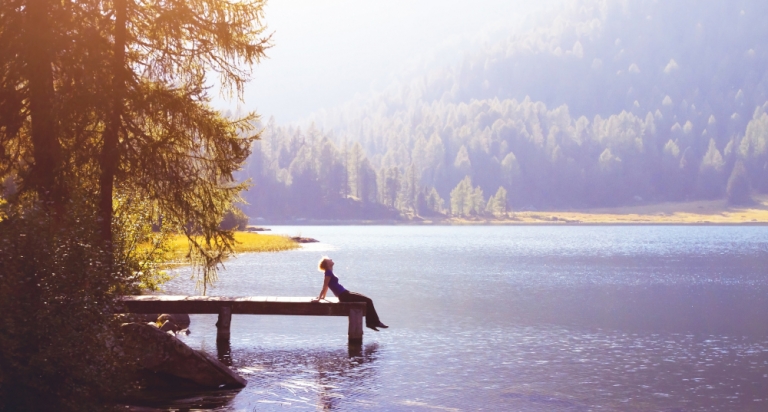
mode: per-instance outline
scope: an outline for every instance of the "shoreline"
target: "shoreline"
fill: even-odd
[[[447,219],[438,221],[367,221],[345,220],[317,220],[297,222],[285,221],[265,222],[263,225],[274,226],[768,226],[768,222],[761,221],[757,222],[748,221],[744,222],[676,222],[654,221],[643,222],[633,221],[611,222],[567,222],[527,221],[523,222],[511,220],[507,221],[503,220],[454,221]]]
[[[257,224],[274,226],[285,225],[295,226],[330,225],[492,225],[517,226],[696,226],[768,226],[768,195],[754,196],[754,203],[746,206],[731,206],[724,199],[704,201],[674,202],[624,206],[610,208],[512,211],[507,218],[476,217],[462,218],[437,216],[439,217],[419,216],[412,218],[373,220],[375,219],[308,219],[304,218],[292,219],[260,219]]]

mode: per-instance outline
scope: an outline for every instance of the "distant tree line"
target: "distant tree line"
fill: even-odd
[[[502,216],[512,209],[609,206],[643,202],[722,198],[737,185],[741,203],[752,190],[768,193],[768,105],[757,108],[743,135],[734,135],[722,149],[716,144],[717,122],[713,115],[699,132],[689,120],[683,125],[666,117],[660,109],[641,117],[625,112],[605,118],[572,118],[564,106],[549,111],[542,103],[492,100],[458,104],[437,103],[418,111],[371,122],[354,143],[311,127],[305,130],[267,123],[261,141],[255,143],[245,173],[256,182],[245,197],[250,203],[245,209],[252,217],[287,218],[370,218],[440,214],[459,216]]]

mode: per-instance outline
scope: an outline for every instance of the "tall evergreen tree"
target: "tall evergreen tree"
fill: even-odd
[[[497,191],[495,195],[489,198],[486,208],[486,213],[490,214],[497,217],[501,217],[506,215],[507,211],[507,193],[506,189],[502,186],[500,186]]]
[[[255,114],[232,120],[209,107],[209,74],[218,74],[225,90],[239,96],[250,72],[250,65],[258,62],[270,44],[262,21],[263,1],[206,0],[195,1],[91,0],[56,2],[47,0],[13,0],[0,3],[0,182],[12,181],[18,192],[4,195],[0,224],[0,360],[0,409],[18,410],[39,409],[97,410],[98,392],[113,383],[108,373],[118,374],[112,349],[104,343],[116,341],[113,312],[116,296],[156,284],[157,256],[138,245],[160,246],[169,229],[188,235],[192,259],[200,263],[202,292],[215,278],[215,267],[232,248],[233,234],[219,225],[244,186],[235,182],[233,174],[247,158],[254,137]],[[150,226],[162,221],[161,233],[153,233]]]
[[[471,214],[473,209],[473,190],[471,180],[469,176],[464,177],[450,193],[451,210],[451,214],[455,216],[467,216]]]

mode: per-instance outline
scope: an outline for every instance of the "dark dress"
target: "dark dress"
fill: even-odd
[[[339,282],[337,277],[329,270],[324,272],[326,277],[330,277],[330,280],[328,284],[329,289],[338,297],[340,302],[364,302],[367,304],[366,313],[366,327],[373,328],[380,324],[380,320],[378,316],[373,303],[370,298],[362,294],[346,290]]]

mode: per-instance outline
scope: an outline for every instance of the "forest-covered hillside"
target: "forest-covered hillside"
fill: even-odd
[[[343,106],[317,114],[304,125],[279,125],[267,120],[242,177],[252,177],[254,185],[245,196],[250,217],[280,218],[373,219],[441,213],[455,215],[504,215],[508,210],[602,206],[650,202],[724,197],[729,187],[734,201],[745,186],[768,193],[768,97],[768,27],[761,21],[768,13],[768,3],[756,0],[702,3],[694,0],[587,1],[558,12],[539,15],[537,28],[467,52],[459,65],[430,72],[405,84],[395,84],[383,93],[362,97]]]

